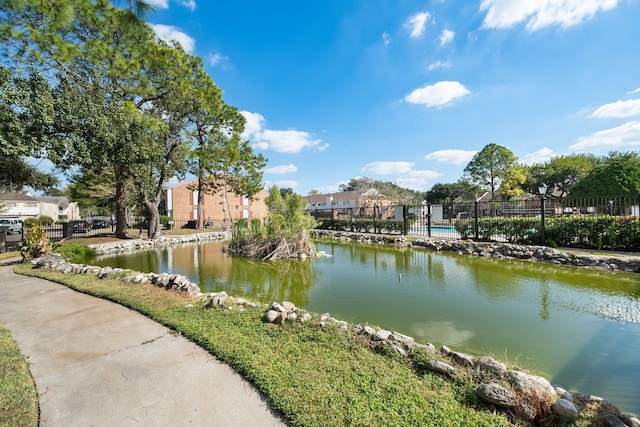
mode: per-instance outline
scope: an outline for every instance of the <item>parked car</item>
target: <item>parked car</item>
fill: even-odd
[[[93,219],[91,222],[91,228],[96,229],[106,228],[110,227],[110,221],[109,221],[102,219]]]
[[[70,222],[73,224],[73,232],[76,233],[84,233],[90,230],[92,228],[91,227],[88,221],[82,220],[75,220]]]
[[[22,220],[15,218],[0,218],[0,227],[8,227],[7,234],[19,233],[21,232],[23,228],[23,224]]]

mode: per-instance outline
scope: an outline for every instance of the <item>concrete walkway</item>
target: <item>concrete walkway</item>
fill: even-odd
[[[42,426],[278,426],[285,425],[278,415],[272,413],[261,395],[247,382],[227,365],[220,362],[192,342],[172,334],[170,330],[138,313],[113,303],[76,292],[66,287],[44,280],[13,274],[11,262],[0,262],[0,323],[9,329],[28,360],[38,391]]]

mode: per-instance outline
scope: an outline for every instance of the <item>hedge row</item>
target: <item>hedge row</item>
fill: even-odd
[[[332,219],[322,218],[324,219],[318,219],[317,229],[321,229],[341,231],[353,232],[374,233],[374,219],[356,219],[352,220]],[[375,224],[376,232],[388,234],[402,234],[404,230],[404,225],[403,221],[393,220],[388,220],[376,219]]]
[[[638,250],[640,246],[640,220],[636,217],[592,216],[565,216],[548,218],[545,222],[546,242],[551,246],[619,250]],[[537,244],[541,243],[540,229],[541,223],[539,218],[501,218],[479,218],[478,223],[478,237],[483,240],[502,238],[512,243],[525,244]],[[476,233],[474,219],[456,220],[455,225],[457,231],[465,238],[474,237]]]

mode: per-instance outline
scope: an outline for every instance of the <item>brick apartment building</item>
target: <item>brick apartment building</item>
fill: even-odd
[[[201,214],[205,224],[215,227],[222,227],[229,224],[232,218],[234,222],[241,218],[250,219],[256,218],[263,219],[267,216],[268,210],[266,203],[268,192],[263,189],[251,199],[244,195],[238,195],[229,191],[225,194],[223,189],[214,194],[204,194]],[[177,226],[198,218],[198,210],[197,203],[198,191],[190,189],[197,185],[197,178],[165,188],[164,200],[160,207],[160,214],[172,217]]]

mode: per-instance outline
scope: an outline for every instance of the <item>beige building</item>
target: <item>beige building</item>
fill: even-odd
[[[18,218],[23,220],[29,218],[37,218],[41,216],[47,216],[51,218],[55,221],[64,221],[80,219],[79,209],[77,203],[69,201],[66,197],[40,196],[34,196],[25,191],[2,191],[0,194],[0,201],[3,205],[3,210],[0,214],[0,217]]]
[[[356,217],[373,217],[375,211],[375,217],[387,219],[394,217],[396,201],[390,200],[373,189],[365,191],[363,190],[356,190],[306,196],[307,204],[307,210],[309,214],[317,218],[321,217],[325,218],[344,219],[348,219]]]
[[[244,195],[238,195],[232,192],[219,191],[214,194],[205,194],[203,199],[202,212],[198,212],[197,200],[198,192],[192,189],[197,183],[197,179],[193,179],[165,188],[164,200],[160,207],[160,213],[171,217],[178,228],[189,221],[196,220],[201,214],[205,224],[215,227],[221,227],[229,225],[231,220],[236,221],[240,219],[266,218],[268,211],[266,203],[268,192],[263,189],[251,199]]]

